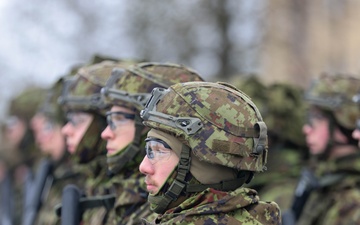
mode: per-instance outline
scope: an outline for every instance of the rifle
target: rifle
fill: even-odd
[[[80,222],[82,216],[82,212],[80,210],[80,199],[82,195],[80,190],[76,185],[70,184],[63,189],[62,196],[62,201],[60,210],[62,210],[57,214],[61,215],[61,225],[78,225]]]
[[[283,213],[282,216],[282,224],[285,225],[291,225],[296,224],[296,222],[299,218],[305,205],[305,204],[313,190],[319,187],[319,183],[317,179],[311,170],[304,168],[302,171],[300,179],[296,188],[291,208]]]
[[[45,200],[47,194],[52,184],[53,176],[52,178],[53,164],[49,159],[43,159],[40,163],[35,179],[34,183],[30,191],[30,197],[29,202],[25,203],[25,210],[22,225],[33,225],[35,221],[38,212],[41,206]]]
[[[62,198],[62,202],[55,207],[55,212],[57,216],[61,218],[61,225],[78,225],[82,219],[82,215],[87,209],[91,209],[101,207],[105,207],[106,210],[109,211],[113,208],[115,201],[115,195],[112,194],[100,196],[88,197],[82,194],[80,190],[74,184],[69,184],[64,188]]]
[[[0,209],[1,211],[0,220],[0,224],[3,225],[11,225],[14,223],[13,218],[13,212],[14,208],[13,205],[13,201],[12,184],[11,175],[8,170],[4,179],[1,183],[1,205]]]

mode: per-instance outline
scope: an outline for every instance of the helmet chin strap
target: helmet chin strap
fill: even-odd
[[[187,184],[185,180],[186,176],[190,171],[191,160],[190,153],[191,149],[187,146],[183,144],[181,153],[179,163],[177,167],[177,173],[176,177],[168,189],[164,194],[159,196],[155,196],[149,195],[147,200],[152,204],[151,210],[159,214],[163,214],[168,208],[171,202],[176,201],[181,194],[185,189]]]
[[[151,210],[159,214],[163,214],[168,208],[170,204],[178,199],[182,193],[194,193],[203,191],[208,188],[213,188],[217,190],[224,191],[231,191],[241,186],[245,183],[247,183],[251,180],[253,176],[253,172],[249,171],[241,171],[237,174],[237,178],[230,180],[226,181],[222,181],[218,183],[214,184],[189,184],[186,180],[186,176],[190,173],[191,157],[190,155],[191,151],[190,147],[183,144],[179,162],[177,168],[177,174],[174,180],[164,194],[155,196],[151,195],[148,196],[148,200],[151,204]]]
[[[137,113],[135,116],[135,134],[134,139],[130,145],[129,145],[117,155],[107,157],[108,170],[110,174],[109,173],[110,176],[114,175],[118,173],[123,169],[126,164],[132,161],[139,152],[141,152],[141,150],[142,132],[144,128],[144,126],[141,119]]]
[[[335,118],[331,115],[329,117],[328,115],[329,121],[329,139],[327,143],[326,147],[323,153],[321,154],[319,154],[318,159],[321,160],[328,160],[332,152],[332,149],[338,146],[348,146],[351,144],[347,143],[341,143],[335,140],[335,128],[337,123],[336,122]]]

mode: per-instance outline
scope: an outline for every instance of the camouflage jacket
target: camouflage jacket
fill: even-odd
[[[113,193],[112,188],[111,178],[107,174],[107,170],[106,157],[104,154],[103,156],[99,156],[90,162],[86,164],[81,164],[80,169],[86,177],[85,188],[84,187],[86,197],[91,197],[98,196],[107,195]],[[99,208],[86,208],[82,209],[84,212],[82,216],[82,225],[87,225],[87,224],[91,225],[104,224],[103,219],[107,217],[107,210],[103,207]]]
[[[319,188],[315,191],[312,192],[303,210],[298,222],[299,225],[334,225],[355,224],[359,224],[360,218],[360,153],[355,155],[351,155],[337,160],[320,164],[316,170],[316,174],[319,179]]]
[[[273,202],[266,202],[260,201],[256,191],[252,189],[242,187],[232,192],[225,192],[219,191],[209,188],[198,194],[185,200],[183,203],[176,207],[169,210],[162,215],[159,215],[155,221],[153,222],[144,221],[145,224],[194,224],[198,225],[207,224],[230,224],[255,225],[266,224],[280,224],[281,222],[280,210],[277,204]]]
[[[80,173],[77,173],[67,161],[61,161],[56,165],[50,182],[50,188],[47,193],[43,193],[44,195],[44,202],[40,209],[38,213],[37,220],[35,224],[42,225],[52,225],[58,223],[59,219],[55,213],[55,206],[61,203],[62,197],[62,192],[64,187],[69,184],[75,184],[80,187],[84,181],[84,177],[82,177]]]
[[[110,213],[108,223],[106,224],[128,224],[130,218],[131,216],[131,221],[129,224],[141,224],[141,217],[139,216],[144,216],[142,211],[137,211],[141,206],[147,202],[147,194],[145,185],[144,177],[135,167],[133,170],[117,175],[112,178],[113,187],[115,190],[116,196],[116,200],[114,208]],[[137,172],[131,172],[135,170]],[[132,175],[126,175],[127,173]],[[139,213],[141,215],[135,215]]]

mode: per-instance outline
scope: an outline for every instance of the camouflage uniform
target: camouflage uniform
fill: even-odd
[[[314,188],[306,202],[298,221],[298,224],[304,225],[311,224],[321,225],[344,224],[358,224],[360,220],[360,155],[356,140],[351,138],[351,133],[354,128],[356,118],[360,117],[360,113],[357,106],[351,100],[360,86],[360,80],[350,76],[344,75],[322,75],[319,79],[315,81],[306,94],[305,97],[311,106],[318,108],[328,115],[330,139],[325,151],[311,161],[315,176],[317,179]],[[334,158],[328,158],[334,146],[342,147],[343,146],[351,146],[356,152]],[[347,144],[339,144],[333,140],[333,134],[335,127],[338,127],[348,140]]]
[[[305,110],[303,98],[303,93],[301,89],[287,84],[277,83],[266,86],[254,75],[248,77],[235,80],[234,82],[238,88],[250,96],[252,100],[258,107],[268,128],[269,150],[271,153],[268,157],[267,168],[266,172],[256,174],[252,182],[246,187],[250,187],[258,191],[263,200],[275,201],[279,205],[280,209],[288,209],[292,200],[294,192],[300,172],[305,160],[305,139],[301,128],[304,122],[304,114]]]
[[[102,101],[100,92],[101,88],[105,86],[106,82],[110,76],[113,69],[117,67],[124,68],[134,63],[130,61],[124,61],[118,62],[106,60],[96,64],[84,66],[79,69],[77,73],[67,84],[63,94],[59,100],[64,107],[65,112],[87,112],[95,116],[82,138],[75,152],[71,157],[72,161],[76,164],[75,166],[80,173],[85,177],[84,190],[86,197],[106,195],[111,193],[112,186],[107,171],[105,142],[101,139],[100,135],[106,126],[106,119],[105,114],[109,106]],[[85,205],[82,224],[101,224],[105,221],[96,221],[100,218],[103,218],[107,211],[104,207],[97,209],[87,209]]]
[[[326,162],[320,162],[314,173],[318,178],[319,185],[318,189],[311,194],[299,219],[297,225],[333,225],[358,224],[360,220],[360,153],[339,159]]]
[[[153,90],[153,95],[141,113],[145,125],[152,128],[148,134],[148,138],[168,140],[167,145],[173,145],[169,140],[177,140],[181,145],[177,148],[171,148],[179,158],[178,164],[157,194],[149,194],[148,199],[151,209],[160,214],[154,222],[143,221],[148,224],[281,224],[279,206],[274,202],[261,202],[255,190],[241,187],[244,183],[250,182],[254,172],[264,171],[268,151],[267,142],[267,129],[257,108],[247,95],[228,84],[222,83],[194,82],[175,84],[166,90],[157,88]],[[152,155],[146,155],[150,160]]]
[[[25,90],[11,100],[8,111],[7,126],[9,127],[13,126],[17,123],[24,123],[25,127],[25,131],[18,143],[10,143],[10,141],[6,139],[6,131],[4,131],[5,139],[2,139],[8,143],[1,145],[6,147],[4,156],[7,168],[7,174],[5,179],[7,180],[8,188],[2,189],[2,197],[6,196],[11,204],[0,207],[3,208],[7,208],[7,216],[15,224],[20,224],[23,217],[24,209],[29,203],[28,199],[30,195],[29,190],[31,189],[33,182],[33,172],[35,171],[39,158],[39,153],[35,146],[33,134],[29,126],[30,119],[32,118],[43,99],[45,89],[36,87],[32,87]],[[6,217],[3,214],[2,219]]]
[[[141,218],[155,218],[154,214],[150,211],[146,202],[147,194],[143,175],[139,172],[138,167],[145,154],[143,150],[145,144],[144,142],[146,135],[143,134],[148,130],[142,123],[140,116],[140,110],[144,108],[147,99],[151,96],[151,92],[154,87],[161,87],[165,88],[175,83],[189,81],[201,81],[202,79],[197,73],[181,65],[166,63],[140,63],[129,68],[125,71],[120,69],[114,70],[106,86],[102,91],[107,103],[118,106],[122,106],[135,112],[135,126],[136,128],[134,141],[123,149],[119,149],[117,153],[112,155],[107,155],[108,168],[115,175],[112,179],[117,197],[115,205],[115,209],[111,211],[108,224],[141,224]]]
[[[58,161],[54,161],[50,156],[49,159],[53,164],[53,168],[51,172],[47,177],[51,180],[49,188],[47,193],[43,193],[44,197],[43,204],[39,210],[36,224],[42,225],[46,225],[55,224],[58,220],[54,210],[57,204],[61,203],[62,191],[64,187],[68,184],[74,184],[81,185],[84,181],[84,177],[81,177],[80,173],[76,172],[76,170],[69,160],[69,153],[63,148],[63,155]],[[64,83],[68,76],[64,76],[59,79],[48,92],[47,98],[40,108],[38,113],[44,115],[49,121],[55,125],[62,126],[65,122],[65,115],[57,101],[62,92]]]
[[[269,145],[269,150],[271,153],[268,158],[267,169],[268,172],[259,174],[259,176],[254,178],[255,181],[263,179],[265,184],[259,192],[262,199],[274,201],[279,205],[282,210],[289,208],[293,197],[295,188],[297,184],[297,179],[300,175],[301,169],[305,163],[306,156],[305,139],[301,129],[304,123],[305,105],[303,99],[303,93],[300,89],[290,85],[277,83],[272,85],[267,88],[266,93],[267,93],[265,102],[262,106],[263,118],[268,127]]]

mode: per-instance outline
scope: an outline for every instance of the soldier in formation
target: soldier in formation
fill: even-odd
[[[227,84],[203,82],[189,82],[174,85],[167,89],[157,88],[153,90],[152,96],[141,113],[145,125],[152,129],[147,133],[146,146],[146,155],[140,165],[140,170],[145,176],[145,182],[149,193],[148,200],[151,210],[159,214],[154,222],[143,221],[148,224],[280,224],[280,211],[276,202],[261,202],[256,190],[240,187],[252,180],[254,173],[264,170],[268,151],[267,142],[267,129],[259,111],[255,105],[246,94]]]
[[[360,191],[359,187],[360,181],[359,171],[360,153],[357,140],[353,139],[351,134],[355,128],[356,119],[360,117],[360,112],[358,107],[352,100],[353,96],[358,92],[360,85],[360,80],[349,75],[328,75],[324,74],[318,79],[316,79],[305,93],[305,99],[309,104],[309,109],[307,113],[307,122],[303,127],[303,131],[306,137],[306,141],[311,157],[308,168],[304,169],[298,185],[295,192],[294,202],[292,204],[291,210],[283,213],[283,224],[317,225],[348,224],[358,224],[360,220]]]

